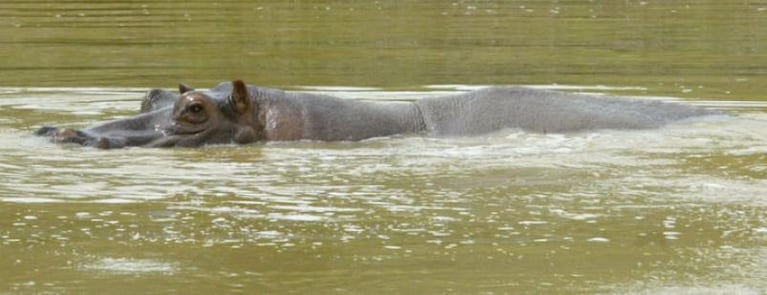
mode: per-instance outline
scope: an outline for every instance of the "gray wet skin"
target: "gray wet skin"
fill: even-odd
[[[563,133],[603,129],[633,129],[656,128],[671,122],[692,117],[717,114],[711,111],[682,104],[566,93],[517,87],[495,87],[450,96],[420,99],[413,102],[399,103],[367,102],[306,93],[288,93],[280,90],[252,86],[239,81],[222,83],[207,91],[198,91],[181,83],[178,94],[159,89],[149,91],[143,101],[140,115],[106,122],[81,130],[42,127],[36,134],[51,137],[55,142],[72,143],[103,148],[117,148],[129,146],[168,147],[195,147],[207,144],[244,144],[263,141],[313,140],[328,141],[351,141],[397,134],[422,134],[434,136],[457,136],[478,135],[506,128],[515,128],[527,131]]]

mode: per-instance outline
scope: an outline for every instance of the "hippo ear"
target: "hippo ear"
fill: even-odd
[[[232,92],[230,98],[230,102],[233,108],[236,112],[241,114],[250,111],[252,106],[252,99],[251,95],[248,90],[246,84],[240,80],[236,80],[232,82],[233,87]]]
[[[183,94],[190,91],[194,91],[194,88],[188,85],[181,83],[180,82],[178,86],[179,88],[179,93],[182,94]]]

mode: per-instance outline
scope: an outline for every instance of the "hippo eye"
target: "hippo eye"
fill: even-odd
[[[203,107],[199,104],[193,104],[195,105],[191,105],[188,109],[191,113],[197,114],[203,111]]]

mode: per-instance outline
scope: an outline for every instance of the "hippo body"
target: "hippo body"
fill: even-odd
[[[353,141],[369,138],[399,134],[410,134],[424,131],[423,121],[416,106],[411,103],[383,103],[344,99],[328,96],[303,93],[288,93],[277,90],[269,90],[269,94],[256,99],[262,105],[267,109],[264,113],[265,121],[266,140],[301,140],[340,141],[344,140]]]
[[[434,135],[475,135],[506,128],[515,128],[527,131],[546,133],[564,133],[603,129],[634,129],[657,128],[674,121],[692,117],[712,114],[715,112],[682,104],[604,96],[576,94],[519,87],[494,87],[446,97],[439,97],[422,99],[415,102],[422,112],[427,130]]]
[[[454,136],[477,135],[507,128],[514,128],[528,131],[565,133],[601,129],[631,129],[656,128],[671,122],[692,117],[715,114],[711,111],[681,104],[601,96],[574,94],[517,87],[494,87],[456,95],[421,99],[411,102],[372,102],[344,99],[323,95],[287,92],[244,84],[241,80],[221,84],[207,91],[197,91],[186,85],[180,85],[178,94],[159,89],[150,90],[142,103],[142,113],[136,116],[107,122],[82,130],[42,127],[37,134],[51,136],[56,142],[70,142],[105,148],[114,148],[128,146],[199,146],[204,144],[243,143],[262,141],[313,140],[328,141],[351,141],[398,134],[423,134],[435,136]]]

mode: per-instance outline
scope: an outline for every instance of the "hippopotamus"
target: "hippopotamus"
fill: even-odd
[[[141,106],[141,113],[135,116],[106,122],[81,130],[51,127],[41,127],[36,134],[51,137],[54,142],[72,143],[103,148],[118,148],[130,146],[163,147],[195,147],[208,144],[245,144],[257,142],[305,140],[328,141],[353,141],[399,134],[415,134],[435,136],[458,136],[477,135],[507,128],[544,133],[565,133],[604,129],[633,129],[656,128],[675,121],[698,116],[710,115],[716,112],[684,104],[617,97],[568,93],[520,87],[493,87],[459,94],[424,98],[406,102],[376,102],[339,98],[325,95],[291,92],[249,85],[240,80],[222,83],[208,90],[198,90],[180,83],[178,93],[155,88],[147,92]]]

